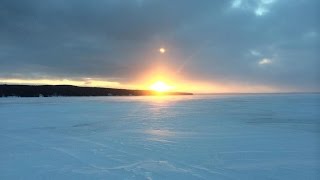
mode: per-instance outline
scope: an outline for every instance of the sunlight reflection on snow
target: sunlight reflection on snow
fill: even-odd
[[[151,141],[162,142],[164,143],[173,142],[167,139],[175,135],[175,132],[164,129],[163,130],[159,129],[148,129],[150,130],[146,130],[145,133],[146,134],[150,137],[147,138],[147,140]]]
[[[167,130],[153,129],[145,131],[145,133],[150,135],[162,137],[169,137],[174,135],[175,133],[171,131]]]

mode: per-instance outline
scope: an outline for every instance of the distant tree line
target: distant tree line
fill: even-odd
[[[0,85],[0,97],[8,97],[12,96],[21,97],[41,97],[64,96],[137,96],[152,95],[156,95],[158,92],[147,90],[138,90],[118,89],[110,88],[88,87],[82,87],[67,85],[39,85],[41,86],[35,85]],[[192,95],[192,93],[169,92],[165,94],[172,95]]]

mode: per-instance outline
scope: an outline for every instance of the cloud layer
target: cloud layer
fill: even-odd
[[[133,82],[140,72],[148,71],[157,64],[164,63],[174,72],[194,81],[260,85],[293,89],[301,91],[320,91],[319,52],[319,10],[320,4],[318,0],[240,0],[220,1],[204,0],[200,1],[192,0],[178,0],[174,1],[164,0],[94,0],[90,1],[82,0],[30,0],[26,1],[10,0],[0,0],[0,79],[11,78],[68,78],[72,79],[97,78],[124,83]],[[160,47],[166,47],[167,51],[162,57],[158,51]]]

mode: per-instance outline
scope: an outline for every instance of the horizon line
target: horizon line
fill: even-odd
[[[197,92],[187,92],[189,93],[193,93],[193,95],[219,95],[224,94],[222,95],[248,94],[248,95],[251,94],[320,94],[320,91],[281,91],[277,92],[203,92],[205,93]],[[12,85],[31,86],[71,86],[78,87],[97,88],[118,89],[121,90],[134,90],[147,91],[151,91],[153,90],[147,89],[139,89],[131,88],[133,89],[127,88],[121,88],[109,87],[91,86],[82,86],[67,84],[19,84],[3,83],[5,84],[0,84],[1,85]],[[179,91],[167,91],[170,92],[181,92]]]

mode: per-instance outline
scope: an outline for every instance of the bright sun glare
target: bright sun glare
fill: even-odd
[[[171,88],[172,90],[172,86],[167,85],[166,83],[161,81],[159,81],[155,82],[154,84],[152,84],[150,88],[155,91],[160,92],[165,92],[170,90]]]
[[[165,48],[161,48],[160,47],[159,52],[163,54],[164,52],[165,54],[166,50]]]

